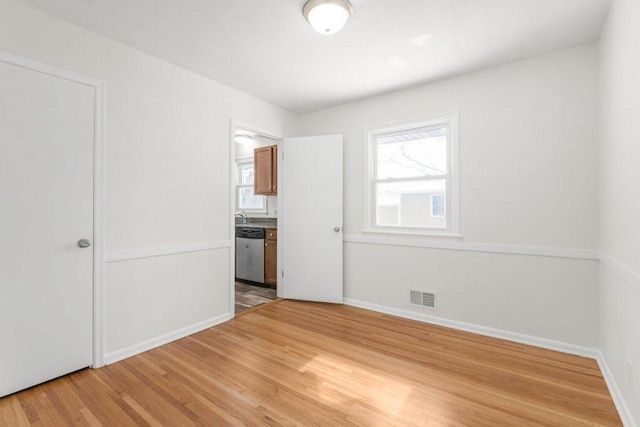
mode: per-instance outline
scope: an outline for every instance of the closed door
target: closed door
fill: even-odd
[[[81,239],[93,240],[93,159],[95,100],[95,88],[0,61],[0,240],[0,397],[82,368],[92,365],[93,271],[93,246],[81,248],[78,243]]]
[[[288,138],[283,141],[281,150],[284,155],[279,157],[281,173],[280,178],[278,246],[282,247],[279,262],[280,275],[278,288],[280,297],[295,299],[339,303],[343,302],[343,235],[342,231],[343,213],[343,135],[330,135],[298,138]]]

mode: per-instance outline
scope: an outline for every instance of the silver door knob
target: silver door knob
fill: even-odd
[[[77,245],[81,248],[88,248],[90,245],[91,247],[91,242],[89,240],[85,239],[80,239],[77,243]]]
[[[335,226],[333,230],[333,231],[337,233],[338,232],[341,230],[341,227],[337,226]]]

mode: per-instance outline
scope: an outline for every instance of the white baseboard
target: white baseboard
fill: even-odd
[[[604,354],[599,350],[596,358],[604,379],[620,417],[625,427],[637,427],[632,415],[617,384],[617,381],[610,370]]]
[[[599,353],[599,349],[581,346],[553,340],[482,326],[448,319],[421,313],[349,299],[345,298],[344,303],[352,306],[379,312],[418,321],[463,331],[533,346],[561,352],[589,358],[596,359]]]
[[[104,358],[105,365],[111,364],[163,345],[209,328],[225,322],[233,318],[232,314],[225,314],[220,316],[203,321],[195,324],[163,335],[134,345],[117,351],[106,354]]]

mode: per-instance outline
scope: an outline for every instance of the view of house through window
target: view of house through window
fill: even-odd
[[[266,200],[265,196],[259,195],[254,195],[254,164],[251,160],[246,162],[238,163],[237,206],[236,205],[237,210],[257,212],[266,212]]]
[[[450,230],[449,199],[451,195],[450,187],[451,177],[450,165],[451,157],[451,120],[444,120],[437,123],[418,122],[399,129],[388,128],[383,131],[369,131],[369,146],[371,162],[369,174],[371,188],[368,202],[371,208],[370,226],[375,229],[394,228],[434,230]]]

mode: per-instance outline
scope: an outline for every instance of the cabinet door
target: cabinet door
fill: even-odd
[[[273,185],[272,178],[272,151],[271,147],[261,147],[254,150],[254,194],[259,194],[263,195],[268,194],[272,194],[272,189]]]
[[[277,158],[278,160],[277,153],[277,145],[275,145],[271,147],[271,154],[272,158],[271,163],[271,173],[272,191],[272,195],[277,195],[277,163],[278,165]]]
[[[277,284],[277,241],[273,240],[265,240],[264,261],[264,269],[265,267],[264,280],[265,284],[275,287]]]

